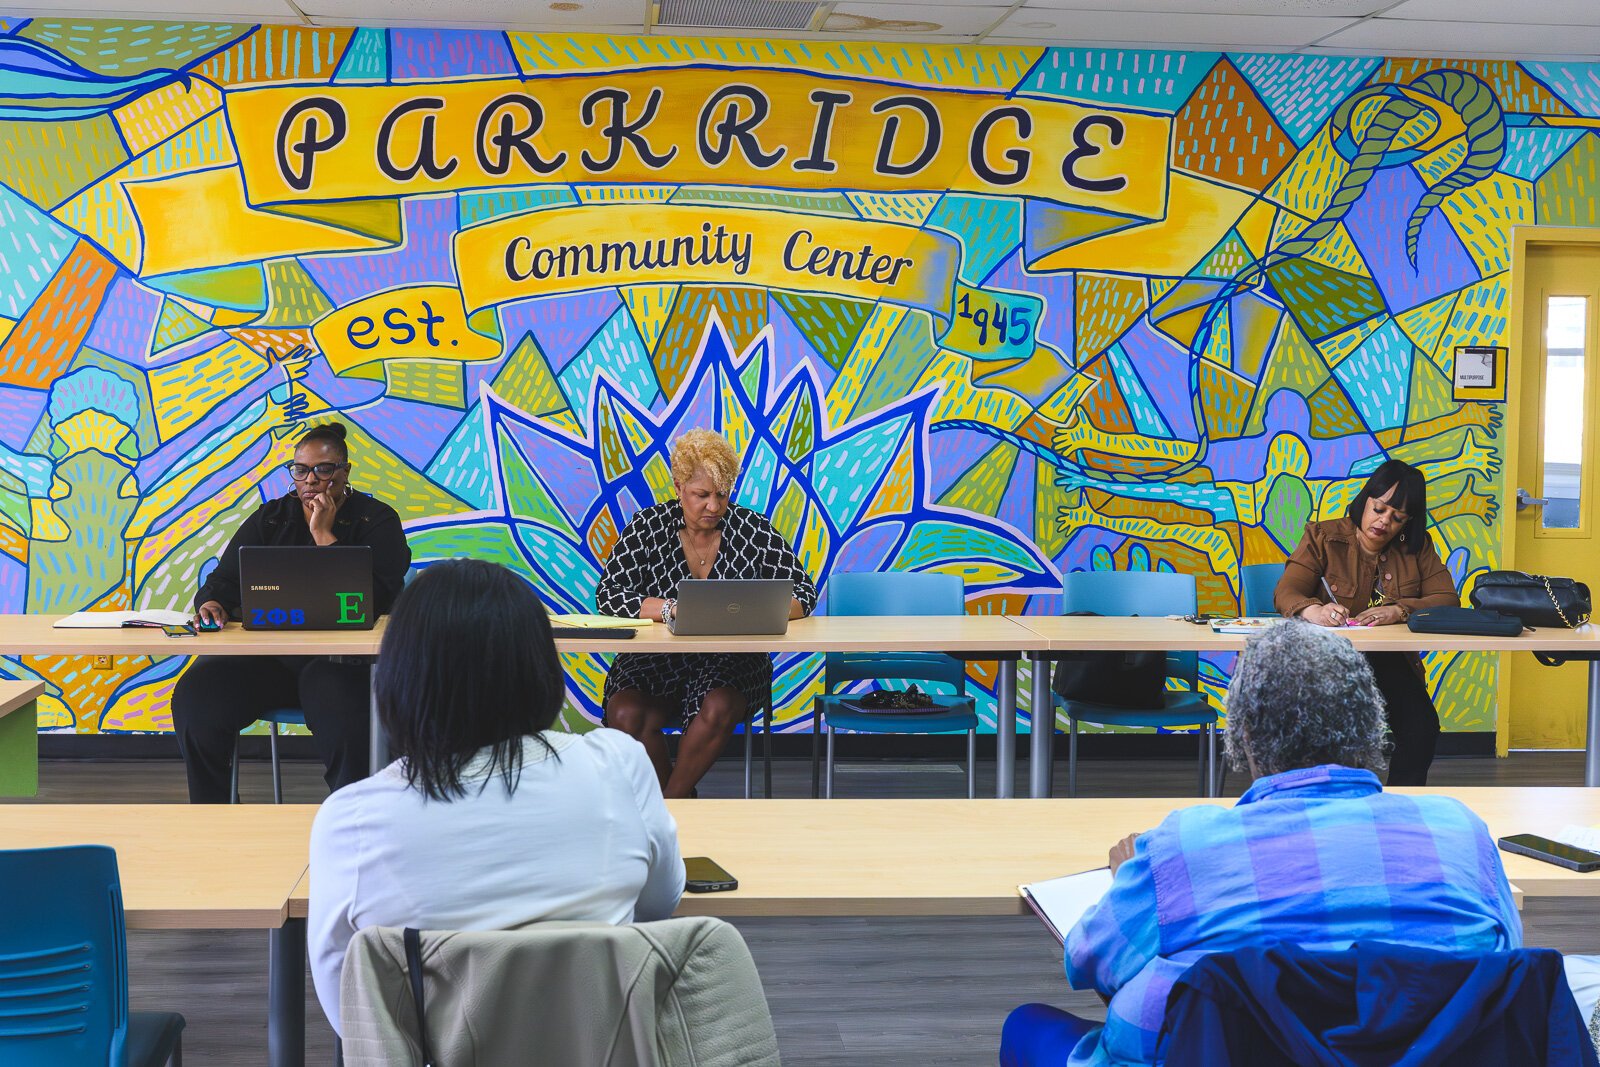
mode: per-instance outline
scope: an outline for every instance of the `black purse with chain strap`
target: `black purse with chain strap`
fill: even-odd
[[[1491,571],[1480,576],[1469,598],[1474,607],[1516,616],[1527,626],[1572,629],[1588,622],[1591,612],[1591,598],[1588,586],[1571,578],[1536,575],[1518,571]]]

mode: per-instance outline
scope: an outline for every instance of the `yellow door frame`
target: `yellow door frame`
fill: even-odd
[[[1517,419],[1521,410],[1524,364],[1526,294],[1525,285],[1528,258],[1534,248],[1579,244],[1600,245],[1600,228],[1534,226],[1513,226],[1510,290],[1511,299],[1508,338],[1506,416],[1502,423],[1503,473],[1500,504],[1501,534],[1500,568],[1510,568],[1515,558],[1516,528],[1516,491],[1519,456]],[[1496,755],[1504,757],[1509,751],[1510,686],[1508,670],[1497,669],[1496,736]],[[1523,653],[1498,653],[1502,669],[1506,657]]]

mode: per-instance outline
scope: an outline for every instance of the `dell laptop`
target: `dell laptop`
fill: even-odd
[[[683,579],[678,584],[675,616],[670,627],[672,634],[684,636],[713,636],[780,635],[787,633],[794,583],[789,579]]]
[[[242,546],[239,551],[242,623],[245,630],[289,630],[294,631],[371,630],[377,618],[373,596],[372,551],[369,546]]]

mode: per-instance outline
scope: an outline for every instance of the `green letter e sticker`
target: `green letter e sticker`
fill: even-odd
[[[364,608],[364,594],[357,592],[341,592],[335,594],[339,601],[339,614],[336,622],[341,625],[352,625],[365,623],[366,619]]]

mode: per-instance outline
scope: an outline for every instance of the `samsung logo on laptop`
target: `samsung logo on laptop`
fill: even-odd
[[[259,585],[253,584],[249,586],[250,591],[280,591],[280,585]]]

